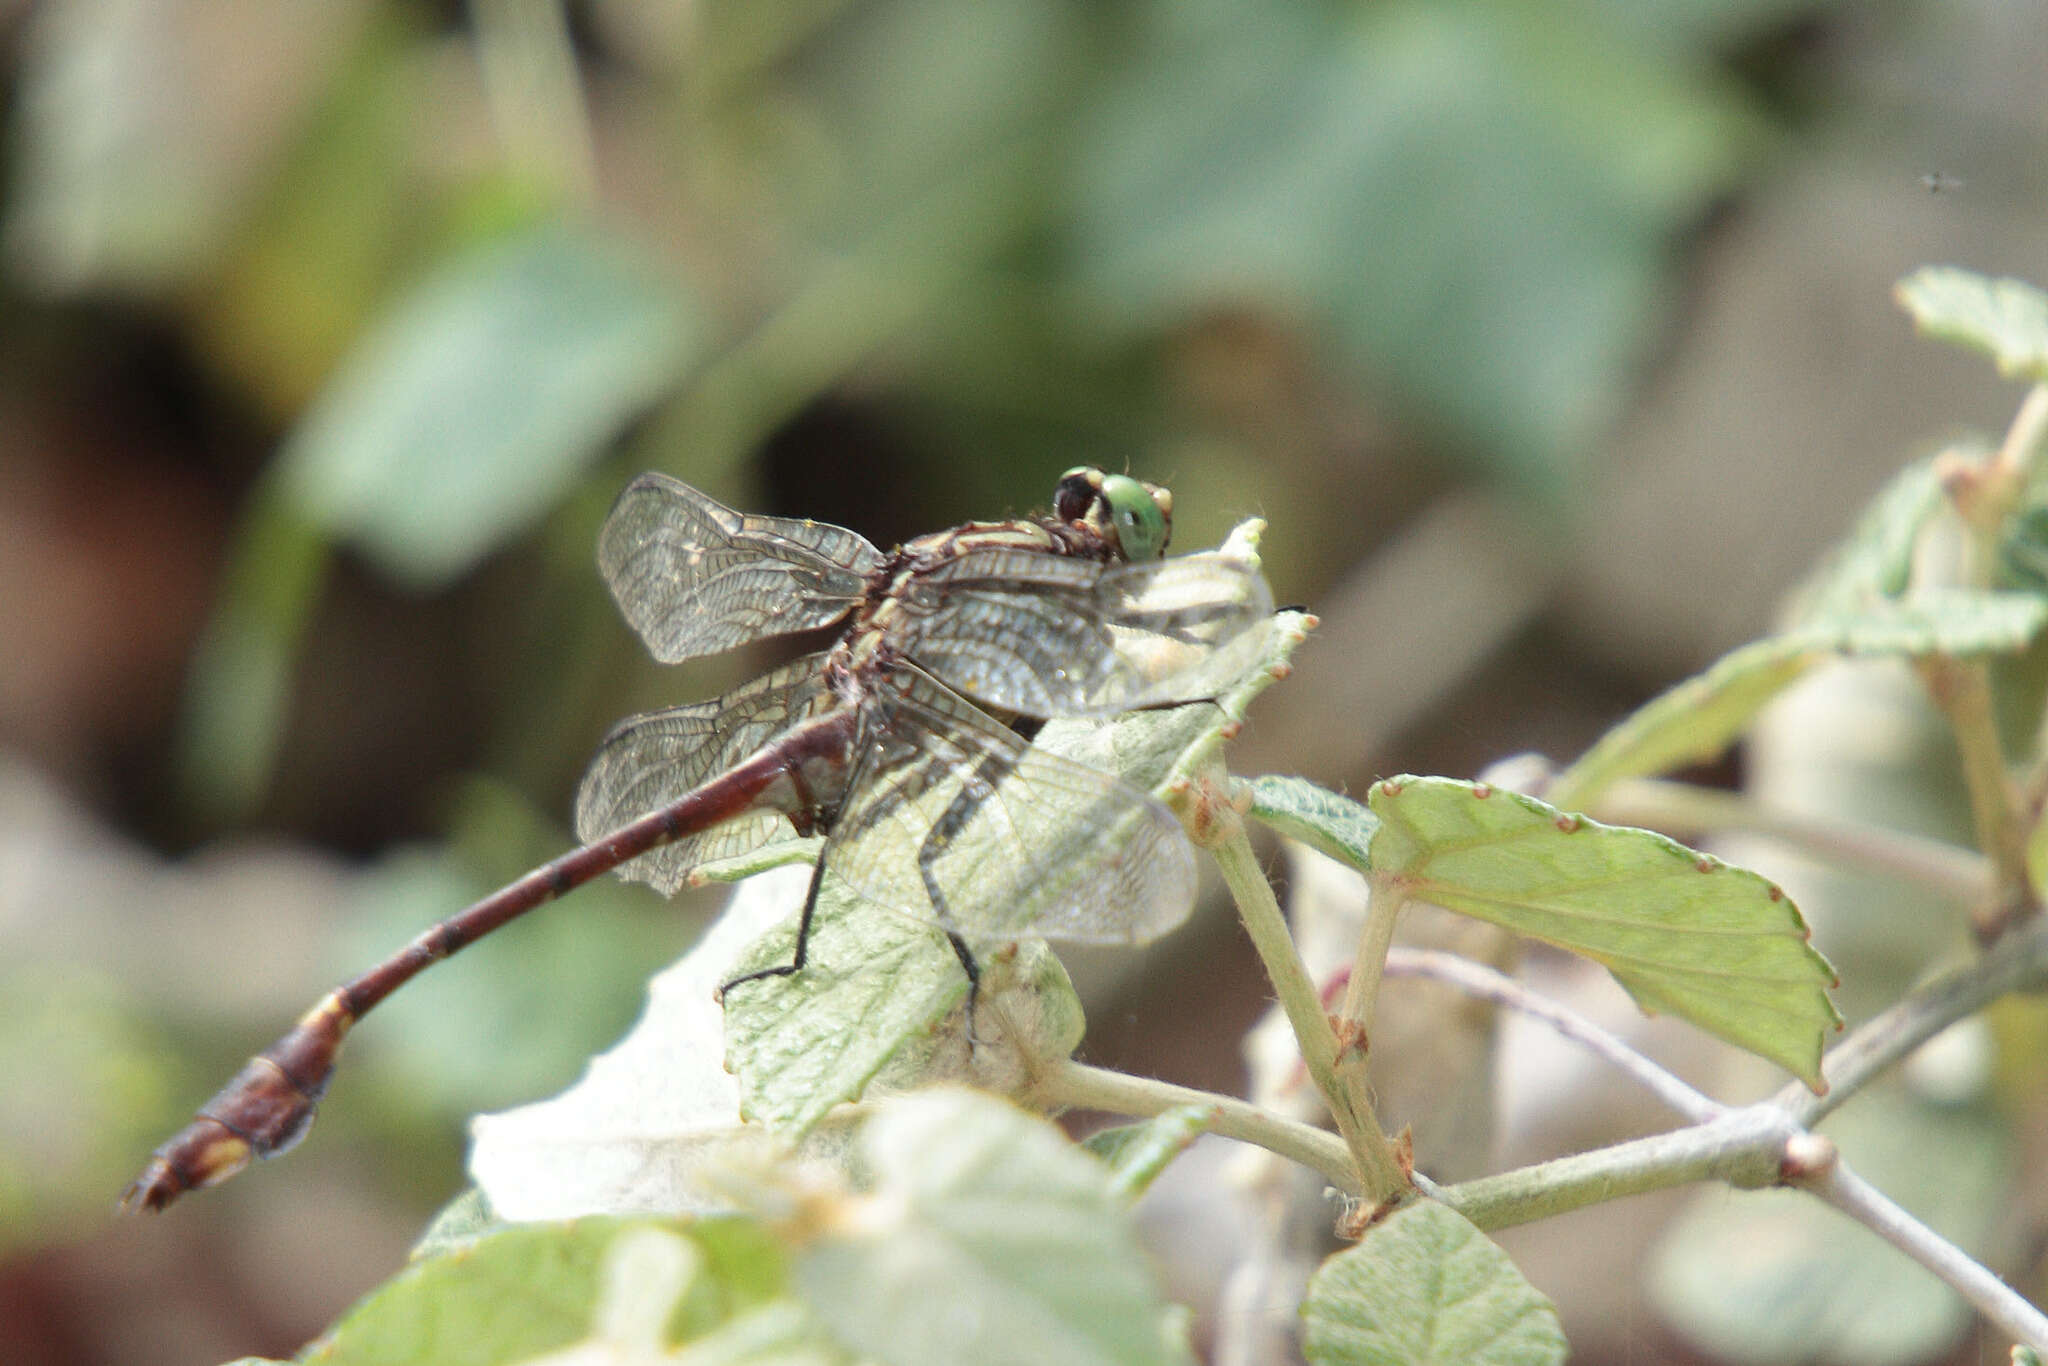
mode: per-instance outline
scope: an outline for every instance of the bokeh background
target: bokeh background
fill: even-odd
[[[715,902],[602,885],[436,972],[361,1030],[312,1144],[156,1221],[115,1221],[111,1202],[152,1145],[324,988],[442,914],[566,846],[568,795],[594,741],[622,714],[731,686],[771,654],[656,670],[617,619],[592,564],[595,527],[627,477],[660,467],[743,508],[834,520],[878,541],[1041,506],[1060,470],[1085,460],[1172,484],[1182,549],[1261,514],[1276,593],[1324,616],[1294,678],[1265,697],[1233,764],[1356,790],[1392,771],[1468,774],[1519,750],[1572,756],[1626,709],[1768,625],[1776,601],[1894,468],[1959,428],[2000,429],[2019,395],[1976,359],[1915,338],[1889,287],[1930,261],[2048,281],[2048,11],[2036,0],[997,0],[477,0],[464,7],[347,0],[0,0],[0,974],[0,1357],[11,1366],[203,1362],[292,1351],[398,1265],[429,1211],[459,1188],[463,1116],[552,1093],[634,1018],[644,977],[684,948]],[[1214,1088],[1243,1085],[1238,1042],[1266,995],[1226,909],[1133,963],[1091,968],[1091,1057]],[[1564,1224],[1514,1245],[1588,1362],[1714,1360],[1633,1287],[1666,1203],[1631,1202],[1605,1225]],[[1995,1351],[1956,1322],[1917,1359]]]

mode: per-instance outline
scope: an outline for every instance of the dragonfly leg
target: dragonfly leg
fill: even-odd
[[[918,854],[919,873],[937,925],[945,932],[969,980],[965,1009],[966,1034],[970,1047],[978,1041],[974,1025],[981,978],[979,966],[970,948],[958,931],[934,865],[985,802],[994,798],[994,784],[1007,766],[1002,758],[989,754],[976,763],[974,778],[959,791],[931,827],[921,845]]]
[[[822,850],[813,871],[799,918],[796,942],[792,961],[739,975],[723,983],[715,994],[720,1002],[731,989],[744,983],[765,978],[789,976],[801,970],[807,963],[808,945],[818,899],[826,865],[825,855]]]
[[[968,990],[965,1006],[965,1033],[970,1049],[979,1041],[975,1027],[975,1019],[981,975],[978,963],[964,939],[952,929],[946,927],[945,932],[962,966],[968,981]]]

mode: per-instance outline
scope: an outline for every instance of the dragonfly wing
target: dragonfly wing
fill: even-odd
[[[1195,554],[1143,565],[1106,564],[1011,548],[971,551],[926,577],[939,590],[914,625],[907,651],[922,667],[990,706],[1037,716],[1098,715],[1139,707],[1212,698],[1254,665],[1265,645],[1272,609],[1271,593],[1256,567],[1223,553]]]
[[[829,709],[834,702],[822,679],[819,656],[810,656],[771,672],[715,700],[645,713],[618,724],[602,743],[581,781],[576,802],[576,831],[581,842],[590,843],[644,815],[674,803],[695,788],[764,748],[795,724]],[[673,895],[695,867],[739,855],[795,833],[789,817],[776,810],[748,809],[699,833],[657,848],[620,866],[619,875]]]
[[[1197,882],[1192,851],[1178,820],[1157,801],[1113,776],[1035,749],[967,701],[907,664],[877,685],[848,797],[824,854],[829,868],[870,900],[982,939],[1036,935],[1078,942],[1146,943],[1182,924],[1192,907]]]
[[[821,627],[844,615],[864,591],[866,577],[883,561],[879,552],[860,535],[825,523],[740,514],[669,476],[649,472],[636,478],[620,495],[599,535],[599,567],[625,617],[659,661],[672,662],[717,653],[758,638]]]

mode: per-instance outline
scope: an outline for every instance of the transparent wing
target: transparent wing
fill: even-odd
[[[1254,665],[1264,645],[1272,611],[1271,593],[1257,569],[1240,559],[1220,554],[1196,554],[1144,565],[1105,564],[1012,548],[973,551],[921,578],[936,590],[912,608],[904,643],[906,653],[932,674],[990,706],[1035,716],[1098,715],[1143,706],[1213,697]]]
[[[813,655],[773,671],[717,699],[639,715],[622,722],[606,737],[585,773],[577,794],[575,820],[578,839],[588,844],[650,812],[672,804],[693,789],[762,749],[793,725],[836,705],[822,680],[819,656]],[[673,895],[694,868],[719,859],[737,856],[796,833],[788,817],[776,811],[749,809],[699,834],[659,847],[620,866],[620,875]]]
[[[1110,775],[1040,751],[922,672],[906,664],[891,673],[864,705],[869,722],[847,800],[825,850],[827,867],[872,901],[981,939],[1035,935],[1087,942],[1142,944],[1180,925],[1192,907],[1197,882],[1192,851],[1174,815],[1146,794]]]
[[[599,535],[599,567],[625,617],[659,661],[669,662],[717,653],[758,638],[826,626],[844,614],[862,593],[866,576],[882,562],[881,553],[856,533],[823,523],[740,514],[669,476],[649,472],[636,478],[620,495]]]

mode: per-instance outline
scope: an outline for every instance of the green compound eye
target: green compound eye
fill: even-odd
[[[1140,481],[1125,475],[1104,475],[1100,487],[1100,495],[1108,507],[1111,521],[1125,557],[1134,563],[1159,558],[1163,553],[1169,533],[1165,511],[1155,499],[1152,490]]]

